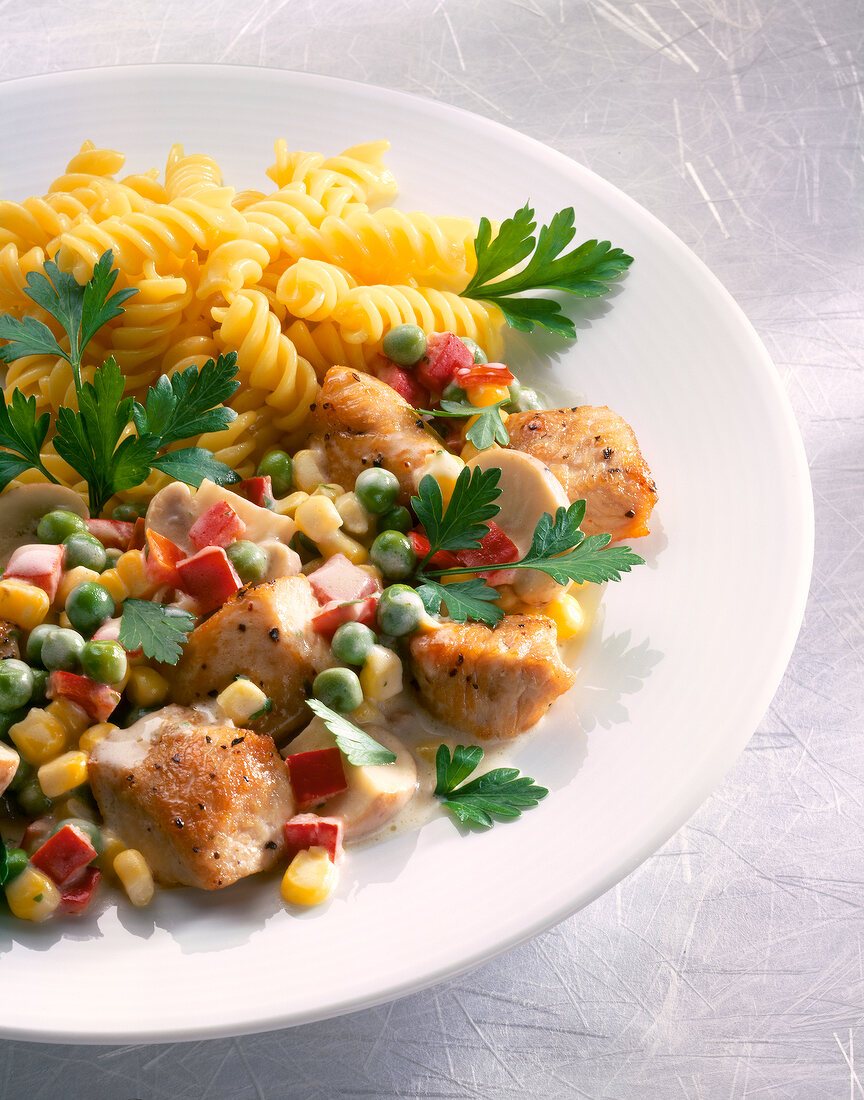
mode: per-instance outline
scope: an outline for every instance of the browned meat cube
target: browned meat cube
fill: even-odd
[[[574,682],[574,674],[562,662],[557,647],[555,626],[549,618],[537,615],[508,615],[493,630],[482,624],[446,623],[436,630],[414,635],[410,643],[410,672],[417,686],[421,701],[433,715],[483,739],[512,738],[535,724],[556,698],[568,690]]]
[[[313,415],[313,435],[308,446],[323,451],[332,480],[351,490],[361,470],[377,465],[390,470],[400,481],[400,503],[405,504],[416,489],[413,472],[420,469],[427,458],[443,447],[442,443],[434,437],[408,403],[387,384],[372,376],[340,366],[333,366],[325,376]]]
[[[305,575],[279,579],[242,590],[191,632],[180,660],[171,673],[173,688],[171,697],[180,704],[210,701],[239,675],[246,676],[258,685],[272,701],[272,710],[257,721],[256,730],[277,736],[293,732],[309,719],[305,704],[307,689],[317,672],[332,663],[328,646],[311,625],[311,618],[321,610]]]
[[[608,532],[615,539],[640,537],[649,533],[648,519],[656,501],[656,486],[630,426],[619,416],[606,407],[579,407],[516,413],[506,421],[512,448],[526,452],[545,463],[562,484],[570,500],[585,499],[587,504],[583,529],[587,535]]]
[[[21,629],[14,624],[0,619],[0,659],[20,657],[20,645]]]
[[[283,825],[295,811],[288,771],[271,738],[246,730],[206,724],[206,717],[173,705],[148,716],[127,729],[114,731],[94,747],[88,764],[91,787],[106,824],[129,847],[140,850],[158,881],[165,885],[182,884],[213,891],[273,865],[284,851]]]

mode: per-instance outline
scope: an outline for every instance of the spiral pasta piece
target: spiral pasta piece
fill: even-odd
[[[282,425],[295,426],[308,414],[308,394],[316,392],[317,380],[312,366],[298,354],[292,342],[282,332],[279,320],[270,310],[267,298],[257,290],[246,290],[237,294],[226,307],[215,307],[211,313],[219,326],[215,339],[222,350],[237,350],[238,374],[251,385],[267,391],[266,403],[279,411]]]
[[[300,354],[312,364],[320,381],[330,367],[337,364],[364,371],[368,371],[375,360],[381,358],[378,344],[347,343],[338,326],[331,321],[326,321],[311,326],[299,318],[290,324],[285,331],[286,336],[292,341]]]
[[[323,320],[331,316],[339,302],[357,283],[352,276],[337,266],[324,262],[302,258],[285,270],[276,285],[276,298],[295,317],[313,321]]]
[[[379,285],[357,287],[345,295],[333,315],[333,320],[340,326],[344,339],[349,343],[378,343],[389,329],[403,323],[414,323],[426,331],[448,331],[473,339],[485,349],[491,358],[496,358],[501,352],[504,317],[496,306],[464,298],[454,293],[427,288]]]
[[[337,199],[345,199],[338,193],[347,191],[355,201],[371,205],[392,200],[398,192],[396,181],[389,169],[384,165],[383,157],[391,145],[386,141],[373,141],[352,146],[336,156],[327,158],[320,154],[288,150],[287,145],[281,138],[275,146],[276,162],[267,173],[280,189],[291,183],[301,183],[308,194],[326,206],[332,191],[337,193]]]
[[[34,310],[34,303],[25,295],[26,277],[31,272],[42,270],[46,257],[44,251],[36,246],[21,254],[16,246],[10,243],[0,249],[0,309],[17,314],[25,312],[29,313]]]
[[[205,154],[185,154],[183,144],[174,144],[169,152],[165,174],[165,189],[169,202],[179,198],[189,198],[209,189],[222,187],[222,175],[220,167],[213,158]]]

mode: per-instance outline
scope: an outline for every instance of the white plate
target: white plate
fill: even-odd
[[[516,132],[440,104],[332,79],[267,70],[202,66],[154,66],[95,70],[16,81],[0,86],[5,139],[0,154],[0,194],[9,199],[43,192],[84,139],[124,150],[132,172],[163,165],[171,142],[215,155],[232,185],[264,187],[274,139],[283,135],[292,147],[333,153],[362,140],[389,137],[402,208],[504,218],[530,197],[541,216],[574,204],[581,235],[608,238],[637,258],[628,276],[604,305],[583,308],[578,344],[533,343],[545,353],[547,388],[616,409],[633,424],[660,488],[654,533],[639,547],[650,563],[607,590],[604,612],[581,659],[578,684],[516,754],[518,766],[552,789],[550,798],[516,822],[464,839],[447,819],[349,857],[336,900],[299,918],[281,910],[275,885],[248,881],[217,895],[164,891],[148,911],[121,908],[73,925],[2,926],[0,1029],[7,1036],[75,1041],[171,1040],[261,1030],[321,1018],[389,999],[461,972],[553,925],[608,889],[660,846],[709,794],[752,734],[780,681],[800,625],[811,566],[813,525],[810,488],[801,441],[774,369],[752,328],[722,286],[678,239],[633,201],[581,166]]]

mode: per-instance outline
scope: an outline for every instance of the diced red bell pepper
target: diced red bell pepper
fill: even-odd
[[[146,534],[147,532],[146,521],[144,517],[139,516],[133,523],[133,530],[129,542],[129,549],[144,549],[146,545]]]
[[[316,846],[325,848],[331,861],[335,863],[342,857],[343,822],[339,819],[322,817],[315,814],[308,813],[295,815],[284,826],[287,856],[289,861],[300,851]]]
[[[186,553],[171,540],[152,529],[146,531],[147,547],[145,558],[145,571],[149,579],[156,585],[169,585],[175,588],[180,587],[180,579],[177,569],[178,562],[186,557]]]
[[[375,623],[377,607],[379,596],[375,595],[360,600],[356,600],[339,603],[335,601],[326,604],[322,611],[313,617],[311,621],[313,629],[330,641],[338,627],[345,622],[359,622],[366,626],[373,627]]]
[[[118,617],[109,619],[99,627],[93,635],[93,640],[106,641],[114,641],[119,643],[119,636],[122,619]],[[142,656],[142,650],[140,647],[132,651],[127,651],[128,657],[138,657]]]
[[[343,554],[339,553],[333,555],[321,566],[307,576],[316,598],[323,604],[335,601],[340,603],[362,599],[380,592],[382,587],[373,575],[355,565]]]
[[[189,530],[189,537],[193,544],[200,549],[212,546],[224,547],[245,535],[246,525],[228,501],[218,501],[205,511],[195,522]]]
[[[458,550],[456,556],[461,565],[478,570],[478,575],[493,584],[512,584],[516,577],[518,570],[503,570],[499,569],[489,572],[482,572],[484,566],[505,564],[519,560],[521,555],[517,547],[497,524],[488,520],[489,532],[482,538],[480,548]]]
[[[62,885],[96,858],[97,853],[90,839],[84,831],[71,824],[67,824],[46,840],[30,857],[30,862],[49,877],[58,885]]]
[[[431,549],[431,545],[425,534],[419,530],[414,530],[409,532],[407,536],[411,543],[418,562],[422,562]],[[436,552],[426,565],[442,569],[458,567],[460,563],[454,554],[444,550]]]
[[[397,365],[387,360],[378,367],[376,372],[379,379],[391,387],[414,408],[428,408],[429,396],[428,390],[412,375]]]
[[[290,755],[286,758],[290,779],[295,797],[300,806],[308,806],[346,790],[348,786],[345,776],[340,749],[335,747],[326,749],[314,750]]]
[[[125,551],[129,549],[135,526],[132,522],[100,519],[86,519],[85,522],[88,529],[105,547],[118,549]]]
[[[458,369],[470,367],[473,363],[473,352],[452,332],[432,333],[427,339],[427,349],[425,355],[416,366],[416,378],[432,392],[440,394],[452,380]]]
[[[46,693],[49,699],[62,698],[68,699],[79,706],[98,722],[106,721],[120,702],[120,693],[109,686],[74,673],[59,670],[51,672]]]
[[[89,904],[102,876],[98,868],[87,866],[76,879],[62,890],[58,909],[59,913],[67,915],[77,915],[84,911]]]
[[[469,367],[457,369],[454,375],[453,381],[462,388],[468,388],[472,386],[489,385],[508,386],[515,381],[515,377],[507,366],[502,363],[487,363],[485,364],[473,364]]]
[[[234,491],[257,506],[265,508],[273,508],[274,496],[272,486],[272,478],[268,475],[245,479],[231,487]]]
[[[3,574],[5,578],[21,580],[44,590],[52,601],[55,597],[63,571],[65,558],[65,546],[51,544],[27,544],[14,549]]]
[[[208,546],[189,558],[183,559],[177,563],[177,569],[183,590],[193,597],[205,613],[215,609],[223,604],[242,587],[242,582],[222,547]]]

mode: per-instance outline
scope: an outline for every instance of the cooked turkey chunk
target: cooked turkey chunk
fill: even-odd
[[[192,631],[172,675],[173,688],[172,697],[181,704],[210,701],[239,675],[246,676],[260,686],[272,702],[272,710],[256,722],[256,730],[277,736],[292,732],[309,719],[305,704],[307,688],[318,671],[332,663],[327,645],[311,625],[311,618],[321,610],[305,575],[279,579],[242,590]]]
[[[587,508],[582,528],[588,535],[608,532],[615,539],[640,537],[649,533],[648,519],[656,501],[656,488],[651,472],[640,451],[635,435],[626,421],[607,407],[582,406],[513,414],[507,421],[511,447],[534,456],[545,463],[562,484],[570,500],[586,499]]]
[[[325,376],[313,415],[314,433],[308,445],[324,452],[331,480],[352,488],[359,473],[368,467],[383,466],[398,477],[400,485],[399,503],[405,504],[416,489],[413,472],[420,469],[428,458],[443,446],[429,431],[407,402],[388,385],[375,377],[340,366],[333,366]]]
[[[128,847],[139,849],[159,883],[189,885],[208,890],[219,889],[249,875],[272,867],[284,850],[283,825],[295,812],[289,774],[271,738],[251,731],[208,724],[198,712],[172,706],[148,716],[126,729],[114,731],[94,748],[88,766],[91,787],[106,824]]]
[[[410,643],[410,668],[422,702],[433,715],[484,739],[512,738],[535,724],[556,698],[571,687],[575,676],[562,662],[557,648],[555,625],[547,617],[535,615],[508,615],[493,630],[484,625],[448,623],[429,633],[414,635]]]

